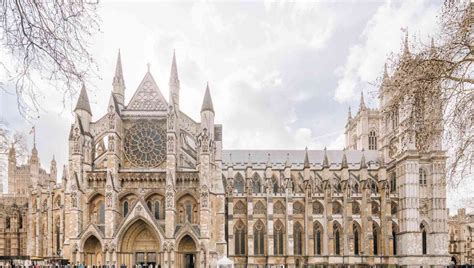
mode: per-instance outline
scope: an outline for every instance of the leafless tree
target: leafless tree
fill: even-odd
[[[28,116],[36,114],[40,107],[38,100],[37,90],[48,82],[47,87],[57,91],[63,96],[63,105],[66,98],[73,98],[81,84],[88,80],[91,75],[97,76],[97,67],[88,49],[89,38],[99,29],[99,21],[96,11],[98,3],[93,1],[75,0],[67,1],[5,0],[0,2],[0,41],[5,53],[9,56],[8,60],[0,63],[6,74],[6,80],[2,81],[1,85],[4,90],[16,93],[20,113],[24,116]]]
[[[11,130],[7,122],[2,118],[0,118],[0,175],[5,174],[6,170],[7,158],[9,150],[11,147],[15,148],[17,160],[21,162],[25,161],[27,156],[27,142],[24,133]]]
[[[394,76],[385,78],[382,86],[389,91],[394,92],[391,98],[389,109],[398,109],[401,117],[400,121],[403,130],[413,134],[417,148],[423,151],[438,148],[434,141],[443,139],[445,145],[450,157],[448,161],[448,177],[451,183],[456,184],[464,178],[472,174],[474,146],[473,147],[474,135],[473,123],[474,117],[474,30],[474,4],[464,1],[447,0],[444,4],[440,17],[441,30],[439,35],[432,39],[431,43],[425,44],[421,43],[415,44],[417,52],[408,53],[406,49],[400,55],[389,60]]]

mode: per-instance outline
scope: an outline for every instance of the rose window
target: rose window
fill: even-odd
[[[157,167],[166,159],[166,131],[162,125],[145,121],[133,125],[133,126],[125,132],[124,149],[125,156],[132,165],[138,167]]]

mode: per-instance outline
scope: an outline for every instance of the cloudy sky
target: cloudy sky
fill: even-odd
[[[345,145],[343,131],[349,106],[357,112],[361,90],[365,92],[367,102],[372,108],[377,106],[374,82],[381,76],[385,60],[389,54],[400,52],[404,33],[403,29],[408,28],[411,40],[425,41],[438,31],[437,18],[441,3],[434,1],[364,1],[347,1],[307,3],[267,2],[201,2],[197,3],[107,2],[103,1],[99,11],[102,20],[101,33],[94,38],[91,48],[100,68],[101,79],[88,86],[94,119],[98,119],[106,110],[118,48],[121,50],[126,86],[126,100],[130,99],[146,72],[147,63],[151,63],[151,71],[164,95],[168,96],[168,82],[173,48],[176,52],[181,85],[181,109],[197,120],[206,82],[209,82],[216,112],[216,122],[224,124],[224,148],[301,148],[320,149],[324,147],[340,149]],[[26,123],[18,114],[14,95],[0,93],[0,113],[14,130],[27,131],[36,124],[38,149],[44,166],[48,167],[53,153],[61,166],[67,159],[67,133],[72,120],[72,103],[63,106],[55,90],[45,87],[41,95],[42,110],[38,120]],[[450,207],[455,208],[458,203],[450,199]]]

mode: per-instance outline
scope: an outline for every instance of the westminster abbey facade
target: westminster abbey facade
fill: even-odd
[[[358,111],[354,116],[349,112],[346,128],[346,150],[225,150],[222,143],[223,127],[214,122],[215,114],[209,86],[205,89],[199,123],[180,110],[180,83],[176,59],[173,54],[169,84],[169,99],[164,98],[149,69],[129,102],[125,102],[125,83],[119,54],[106,114],[93,120],[86,88],[82,88],[75,110],[75,119],[70,128],[68,149],[69,161],[58,184],[55,162],[48,173],[41,168],[35,147],[28,164],[18,167],[13,147],[9,156],[9,194],[2,197],[0,228],[0,255],[21,256],[38,259],[63,258],[74,264],[129,266],[139,264],[160,267],[215,267],[220,257],[227,256],[238,267],[304,267],[322,265],[373,265],[440,266],[449,264],[448,248],[445,167],[445,155],[440,140],[434,140],[428,152],[419,152],[409,128],[404,128],[405,109],[411,102],[390,105],[394,91],[384,86],[398,75],[385,73],[379,94],[380,108],[367,108],[362,94]],[[410,60],[410,54],[406,46],[406,60]]]

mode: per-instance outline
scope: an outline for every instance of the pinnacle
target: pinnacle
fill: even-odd
[[[352,117],[351,108],[349,105],[348,112],[348,119],[351,119]]]
[[[209,83],[207,83],[206,89],[202,105],[201,112],[203,112],[207,110],[210,111],[214,112],[214,109],[212,100],[209,88]]]
[[[323,167],[329,167],[329,162],[327,152],[326,146],[324,149],[324,156],[323,163]]]
[[[364,99],[363,91],[361,91],[360,104],[360,105],[359,109],[362,110],[366,109],[366,107]]]
[[[74,111],[79,110],[83,110],[91,114],[91,109],[87,93],[87,91],[84,84],[83,84],[78,100],[76,107],[75,107]]]
[[[346,154],[346,149],[344,149],[343,152],[343,154],[341,163],[341,167],[344,168],[348,168],[348,164]]]
[[[114,81],[118,79],[123,79],[123,72],[121,58],[121,53],[119,48],[117,59],[115,73]]]
[[[173,55],[171,69],[169,84],[172,85],[179,85],[179,80],[177,67],[176,60],[176,56],[175,51],[173,51]]]
[[[310,165],[308,153],[308,149],[306,146],[305,151],[304,166],[304,168],[310,168]]]

